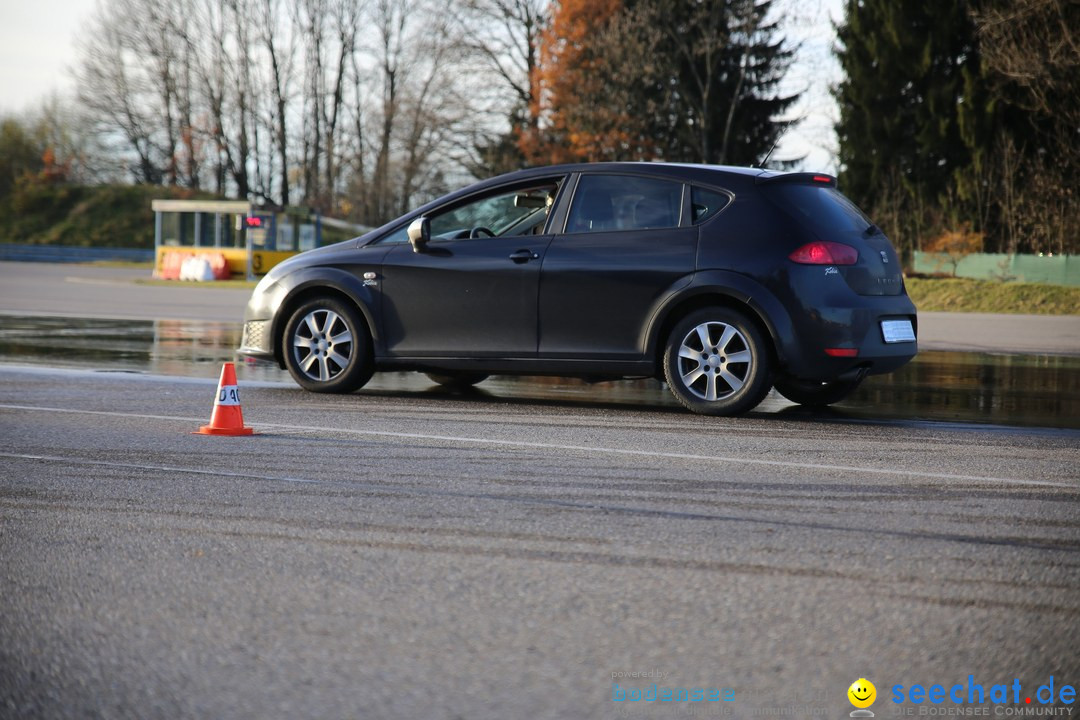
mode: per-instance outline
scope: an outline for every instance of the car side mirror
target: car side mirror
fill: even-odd
[[[425,216],[421,216],[413,221],[408,228],[408,236],[414,252],[419,253],[424,252],[430,240],[430,220]]]

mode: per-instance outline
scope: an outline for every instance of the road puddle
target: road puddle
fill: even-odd
[[[823,412],[794,406],[774,393],[755,412],[784,414],[793,417],[868,420],[918,420],[1068,428],[1080,428],[1080,357],[997,355],[927,351],[896,373],[868,378],[849,399]],[[222,362],[236,360],[239,382],[293,382],[287,373],[270,362],[247,362],[234,354],[242,336],[240,323],[169,320],[146,321],[0,316],[0,363],[86,369],[102,372],[129,372],[190,377],[217,378]],[[361,392],[372,394],[433,394],[598,406],[621,405],[682,410],[660,382],[645,380],[591,384],[573,379],[496,377],[463,394],[440,389],[419,373],[381,373]]]

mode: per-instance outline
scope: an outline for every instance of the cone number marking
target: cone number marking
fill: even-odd
[[[228,386],[220,386],[215,405],[224,406],[240,406],[238,386],[234,385]]]

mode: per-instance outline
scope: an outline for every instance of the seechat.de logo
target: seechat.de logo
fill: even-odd
[[[1048,682],[1041,685],[1033,692],[1024,688],[1017,677],[1010,682],[990,685],[978,682],[974,675],[969,675],[966,683],[961,682],[949,685],[935,683],[928,686],[921,684],[896,684],[891,687],[891,700],[895,705],[908,702],[914,705],[928,704],[933,705],[981,705],[989,703],[1000,706],[1007,705],[1020,705],[1025,707],[1018,709],[997,707],[995,715],[1026,715],[1043,713],[1028,712],[1032,704],[1069,706],[1075,703],[1077,690],[1071,685],[1062,683],[1051,676]]]

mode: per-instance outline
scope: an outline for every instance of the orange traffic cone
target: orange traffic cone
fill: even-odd
[[[214,405],[210,424],[200,427],[197,434],[237,436],[242,435],[250,435],[254,433],[253,428],[244,426],[234,364],[226,361],[223,366],[218,388],[218,393]]]

